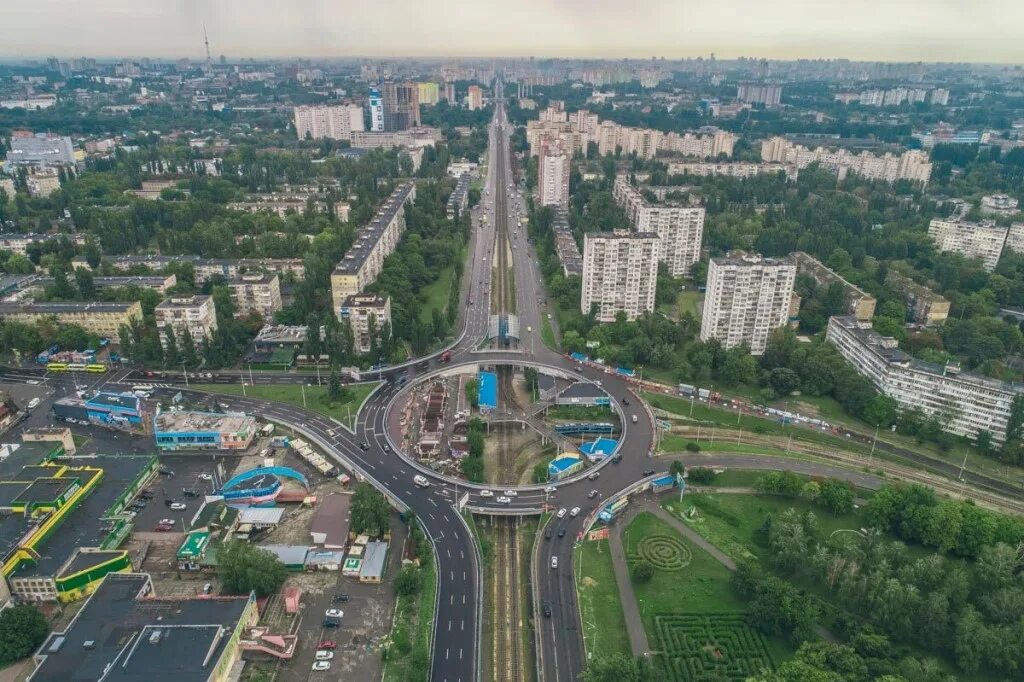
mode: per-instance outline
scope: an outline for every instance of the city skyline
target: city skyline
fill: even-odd
[[[1007,0],[986,0],[968,5],[951,1],[933,4],[925,14],[916,2],[890,3],[868,0],[852,18],[845,4],[835,0],[811,4],[794,0],[755,7],[739,0],[725,0],[712,6],[654,0],[631,5],[603,0],[585,3],[526,0],[514,6],[487,1],[447,3],[443,6],[390,0],[342,8],[325,0],[307,0],[283,9],[259,7],[260,3],[227,0],[214,6],[192,0],[154,0],[142,6],[123,0],[82,0],[76,3],[73,19],[67,15],[68,4],[60,0],[14,0],[6,5],[0,32],[0,60],[57,56],[204,58],[203,32],[206,27],[214,57],[244,58],[331,57],[453,57],[686,58],[714,53],[721,58],[745,56],[778,59],[813,58],[846,58],[858,61],[929,61],[1022,63],[1024,54],[1015,29],[1024,13],[1018,4]],[[973,20],[983,16],[1002,16],[1006,21],[986,22]]]

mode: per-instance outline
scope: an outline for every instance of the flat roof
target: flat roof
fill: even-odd
[[[303,565],[309,550],[308,545],[294,545],[272,544],[270,545],[256,545],[257,549],[265,550],[276,556],[281,563],[287,566]]]
[[[28,679],[34,682],[94,682],[101,679],[109,682],[146,680],[150,682],[206,682],[223,654],[252,597],[210,597],[186,599],[155,598],[139,595],[152,587],[147,574],[114,573],[108,575],[64,631],[51,633],[36,654],[42,661]]]
[[[349,528],[349,512],[351,501],[351,495],[344,493],[334,493],[319,498],[316,509],[310,527],[310,533],[324,533],[326,538],[324,544],[332,546],[343,546],[347,540]]]
[[[122,555],[122,551],[118,550],[113,550],[109,551],[97,551],[89,552],[77,551],[70,560],[59,573],[57,577],[69,576],[93,567]]]
[[[248,507],[239,510],[239,524],[251,523],[270,524],[279,524],[286,510],[282,507]]]
[[[493,409],[497,407],[497,375],[495,372],[479,371],[479,383],[478,402],[481,407],[488,407]]]
[[[370,222],[359,229],[355,241],[335,268],[333,273],[340,274],[355,274],[361,268],[390,223],[404,206],[415,186],[414,181],[408,181],[399,184],[377,212]]]
[[[0,315],[7,314],[27,313],[44,315],[49,314],[74,313],[122,313],[137,305],[137,301],[131,302],[62,302],[58,303],[48,302],[0,303]]]
[[[198,295],[178,297],[178,296],[171,297],[164,300],[156,306],[156,309],[173,309],[178,308],[182,309],[200,307],[213,297],[206,295],[198,294]]]
[[[140,410],[140,399],[132,393],[127,392],[121,393],[100,392],[85,401],[87,405],[94,405],[116,407],[126,409]]]
[[[227,414],[192,411],[162,411],[155,417],[155,428],[158,433],[211,432],[238,432],[255,429],[255,420],[252,416],[241,414]]]
[[[378,578],[383,577],[388,547],[386,542],[371,541],[366,544],[360,568],[360,578]]]

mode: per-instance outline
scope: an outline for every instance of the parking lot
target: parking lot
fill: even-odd
[[[161,519],[173,519],[175,531],[186,527],[201,505],[205,495],[212,493],[219,476],[218,467],[231,471],[236,463],[233,458],[218,457],[205,453],[194,453],[185,455],[160,455],[161,472],[172,472],[167,474],[162,473],[147,487],[154,496],[137,515],[135,519],[136,528],[143,532],[152,531]],[[184,504],[186,508],[182,510],[173,510],[168,506],[173,502]],[[190,491],[194,496],[185,495],[184,490]]]

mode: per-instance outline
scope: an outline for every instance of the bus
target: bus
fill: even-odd
[[[154,386],[146,384],[136,385],[132,387],[132,391],[137,397],[144,398],[148,398],[154,389]]]
[[[66,372],[69,368],[68,363],[50,362],[52,363],[47,363],[46,367],[47,371],[58,372]]]
[[[89,373],[104,373],[108,370],[107,365],[99,363],[85,365],[85,371]]]

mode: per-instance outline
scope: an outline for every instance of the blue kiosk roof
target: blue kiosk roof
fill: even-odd
[[[480,371],[479,376],[479,405],[481,409],[487,409],[494,410],[497,406],[497,374],[493,372]]]

